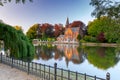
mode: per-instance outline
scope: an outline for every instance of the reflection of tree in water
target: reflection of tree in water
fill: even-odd
[[[87,58],[89,62],[98,68],[106,70],[107,69],[111,67],[113,67],[117,64],[119,60],[119,56],[116,56],[115,50],[117,49],[112,47],[107,48],[109,47],[87,47],[84,49],[87,54]]]
[[[54,58],[56,60],[62,60],[63,56],[64,56],[64,52],[58,49],[56,48],[58,47],[55,47],[54,52],[55,53]]]
[[[36,53],[37,56],[36,57],[37,59],[40,58],[44,60],[48,60],[52,58],[54,58],[56,60],[63,60],[63,57],[65,57],[66,64],[68,67],[69,62],[71,61],[75,64],[79,64],[83,62],[85,58],[84,57],[83,50],[78,48],[78,46],[74,46],[70,45],[71,46],[65,45],[60,45],[52,46],[52,45],[48,47],[47,45],[42,45],[38,47],[36,47],[37,50],[36,51],[37,55]],[[38,56],[40,57],[37,57]]]
[[[36,49],[36,54],[37,56],[36,57],[37,59],[40,58],[44,60],[48,60],[52,58],[53,56],[53,51],[54,53],[53,48],[54,47],[49,47],[48,49],[47,45],[43,45],[36,47],[37,51]]]

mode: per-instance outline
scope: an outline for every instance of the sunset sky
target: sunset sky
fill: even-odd
[[[91,13],[93,10],[95,8],[89,5],[90,1],[91,0],[33,0],[33,2],[32,3],[27,0],[25,4],[19,3],[21,4],[15,4],[15,0],[11,0],[14,2],[4,4],[4,6],[0,6],[0,20],[3,20],[4,22],[13,26],[17,25],[22,26],[22,27],[25,33],[33,24],[38,23],[42,24],[43,23],[49,23],[54,25],[56,23],[60,23],[64,25],[65,25],[66,21],[67,16],[68,17],[70,22],[72,22],[76,20],[79,20],[83,22],[87,25],[89,21],[94,19],[94,17],[91,17]]]

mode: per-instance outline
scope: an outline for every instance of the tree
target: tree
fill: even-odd
[[[10,54],[12,57],[19,58],[33,57],[35,52],[34,45],[33,47],[32,43],[30,43],[29,39],[25,36],[23,32],[19,30],[17,30],[11,26],[3,23],[0,23],[0,33],[1,37],[0,35],[0,40],[4,41],[4,46],[5,44],[4,48],[5,46],[5,50],[10,50]]]
[[[95,19],[91,22],[88,23],[88,34],[94,37],[95,37],[102,32],[106,32],[107,29],[110,25],[110,21],[108,17],[100,17],[100,19]]]
[[[63,31],[59,28],[63,28],[61,27],[57,24],[55,24],[54,28],[55,26],[54,35],[56,37],[58,37],[62,32]]]
[[[40,24],[34,24],[34,25],[30,27],[26,34],[29,39],[35,39],[37,36],[37,30]]]
[[[120,24],[120,1],[108,0],[91,0],[90,5],[91,5],[96,8],[94,10],[92,13],[92,16],[94,16],[98,18],[101,18],[101,16],[105,16],[109,17],[109,21],[107,22],[103,22],[109,24],[105,26],[107,26],[106,30],[107,28],[107,32],[105,29],[106,33],[105,31],[105,37],[108,41],[109,42],[119,42],[120,44],[120,37],[119,39],[120,33],[120,26],[119,28]],[[97,26],[99,24],[100,25],[100,23],[96,23]],[[98,34],[93,33],[95,34],[93,35],[98,35]],[[100,32],[96,30],[97,33]],[[97,27],[95,28],[97,28],[101,29],[98,27]],[[101,27],[102,29],[102,26],[99,26]],[[93,25],[95,26],[95,24]],[[90,30],[89,31],[90,33]]]
[[[103,16],[103,17],[98,18],[100,19],[96,19],[92,22],[89,22],[88,27],[88,35],[89,35],[96,38],[99,37],[99,39],[97,40],[103,41],[105,40],[100,40],[100,36],[102,36],[99,34],[103,33],[101,34],[105,36],[102,37],[102,39],[104,39],[111,43],[112,42],[118,42],[116,41],[120,40],[119,35],[120,37],[120,26],[119,28],[120,24],[117,23],[116,25],[116,20],[114,19],[112,19],[108,17]]]
[[[22,27],[17,25],[13,27],[17,30],[23,31]]]
[[[100,18],[102,16],[106,15],[112,18],[120,19],[120,0],[119,2],[112,0],[91,0],[90,5],[91,5],[96,8],[94,10],[92,13],[92,16],[94,16],[98,18]]]
[[[80,34],[78,34],[77,39],[80,40],[81,38]]]
[[[12,1],[13,0],[0,0],[0,5],[3,6],[4,6],[4,4]],[[15,2],[17,3],[15,4],[20,3],[22,2],[23,4],[27,1],[25,0],[16,0]],[[34,0],[29,0],[31,2]]]
[[[53,32],[54,34],[53,27],[55,26],[50,26],[46,29],[45,34],[49,37],[53,37]]]

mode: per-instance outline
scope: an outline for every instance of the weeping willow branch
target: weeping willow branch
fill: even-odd
[[[11,55],[17,58],[18,58],[33,57],[35,52],[35,49],[33,45],[31,44],[33,43],[30,43],[29,39],[24,35],[22,31],[14,29],[14,28],[9,25],[2,23],[0,23],[0,40],[3,40],[4,41],[5,49],[5,50],[9,49],[10,51],[10,55]]]

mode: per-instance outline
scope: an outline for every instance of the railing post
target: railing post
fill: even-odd
[[[106,75],[106,80],[110,80],[110,73],[108,71]]]
[[[45,78],[45,63],[44,65],[44,80]]]
[[[2,51],[0,55],[1,55],[1,64],[2,62]]]
[[[55,63],[54,66],[54,80],[57,80],[57,63]]]
[[[68,80],[70,80],[70,70],[68,70]]]
[[[96,76],[94,77],[95,79],[93,80],[96,80]]]
[[[61,80],[63,80],[63,67],[61,70]]]
[[[50,65],[49,68],[49,80],[50,80],[50,73],[51,75],[50,70]]]
[[[33,71],[33,61],[32,63],[32,73]]]
[[[27,63],[28,61],[28,76],[29,74],[30,66],[29,57]]]
[[[85,74],[85,80],[86,80],[86,72]]]
[[[13,56],[12,59],[12,66],[11,66],[13,69]]]
[[[76,71],[76,80],[78,80],[78,73]]]
[[[40,77],[41,75],[41,64],[39,64],[39,65]]]

